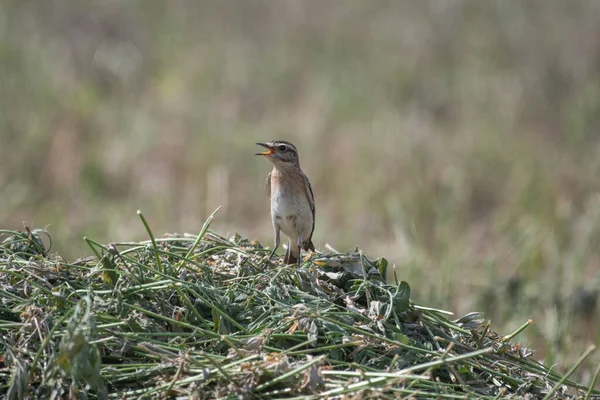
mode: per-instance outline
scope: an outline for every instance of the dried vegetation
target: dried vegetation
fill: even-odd
[[[227,238],[208,230],[211,217],[198,235],[169,235],[156,240],[142,214],[139,214],[152,239],[144,242],[102,245],[86,238],[94,255],[70,263],[50,252],[50,238],[46,231],[2,231],[0,250],[0,316],[1,338],[0,387],[9,399],[32,398],[191,398],[195,399],[348,398],[357,394],[361,398],[555,398],[597,396],[600,392],[585,388],[532,359],[530,351],[512,341],[530,322],[505,337],[495,333],[479,312],[454,320],[450,312],[425,307],[410,299],[410,284],[400,280],[395,286],[382,281],[387,265],[386,259],[369,260],[358,249],[348,253],[312,254],[300,268],[267,262],[268,250],[239,236]],[[575,367],[592,351],[590,347]]]

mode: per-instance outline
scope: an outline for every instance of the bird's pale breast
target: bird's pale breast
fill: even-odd
[[[271,211],[273,223],[278,225],[283,232],[294,241],[300,236],[307,241],[312,229],[313,217],[306,191],[306,184],[302,176],[298,174],[292,174],[284,176],[287,184],[281,184],[282,176],[279,174],[272,174],[271,179]]]

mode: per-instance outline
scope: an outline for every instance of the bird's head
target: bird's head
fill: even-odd
[[[256,143],[257,145],[262,146],[267,150],[263,152],[257,153],[255,154],[263,156],[267,158],[276,166],[299,165],[298,153],[296,147],[292,144],[286,141],[279,140],[275,140],[265,143]]]

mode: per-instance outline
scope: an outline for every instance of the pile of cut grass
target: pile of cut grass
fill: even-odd
[[[44,231],[0,231],[0,324],[1,330],[0,391],[10,399],[31,398],[168,398],[187,397],[198,399],[345,398],[357,394],[379,398],[406,397],[452,399],[543,398],[594,397],[600,392],[568,380],[568,375],[593,349],[584,354],[577,365],[563,376],[531,359],[529,350],[510,342],[528,323],[504,338],[493,332],[478,312],[453,321],[448,312],[422,306],[411,300],[409,283],[387,284],[382,280],[387,264],[385,259],[369,260],[358,250],[347,253],[314,254],[299,267],[266,262],[267,250],[239,236],[226,238],[208,230],[211,216],[198,236],[172,234],[156,240],[144,218],[139,214],[152,239],[144,242],[102,245],[85,239],[95,255],[69,263],[57,255],[49,254],[49,235]]]

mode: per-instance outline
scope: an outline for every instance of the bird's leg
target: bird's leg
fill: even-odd
[[[276,245],[273,249],[269,255],[268,260],[269,263],[271,260],[271,259],[276,251],[278,247],[278,245]]]
[[[298,251],[297,258],[297,266],[300,267],[301,263],[301,253],[303,241],[302,236],[299,236],[297,240]]]
[[[270,263],[271,259],[278,248],[280,244],[280,229],[278,225],[276,224],[274,224],[275,235],[274,246],[274,247],[269,256],[268,260]]]

